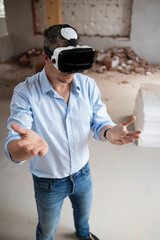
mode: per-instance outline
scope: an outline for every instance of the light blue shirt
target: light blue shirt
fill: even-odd
[[[11,115],[8,120],[8,124],[9,134],[5,143],[5,152],[8,158],[11,159],[7,149],[8,142],[21,137],[15,131],[11,129],[11,124],[16,123],[24,128],[31,129],[38,133],[41,137],[45,139],[49,146],[49,150],[44,157],[35,156],[29,160],[29,166],[31,173],[39,177],[54,178],[62,178],[70,175],[80,170],[89,160],[89,154],[88,143],[91,129],[94,133],[94,138],[100,141],[99,135],[100,129],[107,125],[115,125],[106,111],[105,105],[100,98],[101,97],[100,92],[94,80],[86,75],[80,74],[75,74],[72,84],[68,106],[65,101],[52,87],[46,76],[45,69],[43,71],[28,78],[17,86],[15,88],[10,107],[11,111]]]

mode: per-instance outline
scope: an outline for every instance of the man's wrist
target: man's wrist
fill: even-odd
[[[105,129],[105,130],[103,134],[103,136],[106,140],[107,138],[107,132],[112,128],[109,128]]]

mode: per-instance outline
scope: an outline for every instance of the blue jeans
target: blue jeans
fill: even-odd
[[[53,179],[39,178],[33,175],[34,186],[35,192],[35,197],[37,206],[38,216],[39,221],[37,226],[36,237],[37,240],[52,240],[55,232],[56,232],[57,226],[59,222],[60,214],[63,202],[66,197],[69,197],[72,204],[74,219],[75,228],[78,236],[85,239],[89,236],[89,217],[91,208],[92,196],[92,183],[91,179],[89,163],[87,163],[83,168],[76,173],[68,177],[60,179]]]

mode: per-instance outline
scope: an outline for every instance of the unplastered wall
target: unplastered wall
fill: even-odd
[[[79,1],[75,0],[63,0],[63,21],[68,23],[76,28],[81,35],[87,35],[92,36],[96,35],[101,36],[119,36],[128,37],[130,33],[130,24],[132,8],[132,0],[83,0]]]
[[[104,10],[105,12],[107,7],[105,4],[107,2],[118,4],[124,7],[123,3],[127,0],[108,0],[104,1],[104,9],[100,9],[103,14],[100,14],[99,8],[93,6],[89,8],[83,2],[83,0],[73,0],[74,3],[80,4],[81,10],[82,19],[88,19],[87,33],[92,36],[85,36],[82,32],[81,43],[83,44],[87,44],[92,46],[96,49],[107,49],[113,46],[131,46],[136,53],[150,62],[160,64],[159,50],[160,48],[160,30],[159,26],[160,20],[160,0],[133,0],[132,12],[131,17],[131,26],[123,24],[124,29],[120,28],[122,27],[120,23],[122,19],[117,17],[117,27],[115,27],[115,35],[125,36],[129,34],[129,38],[119,37],[121,38],[116,38],[109,36],[93,36],[93,34],[94,26],[96,30],[98,26],[101,25],[100,29],[104,27],[102,26],[106,25],[108,29],[112,26],[111,21],[113,16],[120,14],[120,10],[117,14],[118,9],[125,9],[125,7],[113,8],[116,9],[109,14],[108,20],[104,18]],[[38,48],[43,46],[43,35],[34,35],[33,26],[33,20],[32,11],[31,0],[4,0],[5,4],[8,31],[11,37],[13,48],[13,55],[17,55],[31,48],[37,47]],[[72,0],[63,0],[63,17],[68,17],[68,21],[73,18],[73,15],[75,7],[73,4],[73,11],[72,12],[71,7],[67,7],[67,2],[72,1]],[[81,22],[77,30],[81,31],[81,28],[84,22]],[[76,22],[78,18],[78,12],[74,17]],[[99,17],[94,18],[98,10],[99,12]],[[129,11],[124,14],[125,18],[124,19],[130,19],[126,17]],[[96,5],[96,1],[94,0],[92,5]],[[129,29],[130,34],[126,33]],[[102,33],[97,35],[103,35]],[[128,0],[129,4],[130,0]]]
[[[109,48],[115,46],[129,46],[141,57],[145,59],[151,63],[160,64],[160,56],[159,52],[160,46],[160,30],[159,26],[160,20],[160,0],[133,0],[132,14],[131,19],[131,28],[130,35],[129,39],[122,38],[102,37],[91,37],[83,36],[81,39],[83,44],[87,42],[91,44],[95,48],[100,50]]]

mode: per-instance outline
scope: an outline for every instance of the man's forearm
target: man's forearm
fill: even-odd
[[[33,154],[29,153],[20,147],[19,147],[17,143],[20,140],[16,139],[14,140],[10,142],[9,141],[8,147],[8,151],[11,157],[14,162],[19,162],[30,159],[30,158],[34,156]]]

